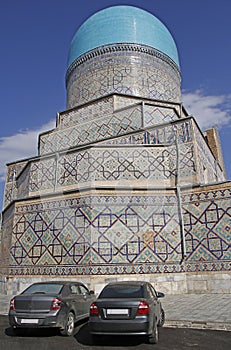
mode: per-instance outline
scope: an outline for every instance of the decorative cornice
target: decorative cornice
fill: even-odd
[[[101,55],[103,54],[117,52],[122,51],[143,53],[159,58],[167,63],[179,74],[181,74],[180,71],[179,67],[177,65],[171,58],[160,51],[156,49],[146,45],[142,45],[134,43],[119,43],[115,44],[110,44],[98,47],[80,56],[68,67],[66,75],[66,82],[69,78],[69,77],[74,69],[83,63],[91,59]]]

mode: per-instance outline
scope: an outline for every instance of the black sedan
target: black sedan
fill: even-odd
[[[165,319],[165,314],[160,301],[159,298],[164,296],[164,293],[156,292],[151,284],[147,282],[128,281],[124,282],[116,282],[106,285],[96,300],[92,303],[90,307],[89,328],[94,342],[100,335],[144,335],[148,336],[149,343],[158,343],[158,326],[163,326]]]
[[[88,290],[86,286],[81,283],[66,281],[52,281],[33,284],[20,294],[16,296],[10,301],[9,318],[9,322],[16,333],[25,328],[45,328],[54,327],[59,328],[61,335],[71,336],[74,331],[74,323],[89,316],[89,308],[95,297],[93,296],[94,292]]]

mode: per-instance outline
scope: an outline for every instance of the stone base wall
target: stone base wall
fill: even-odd
[[[231,293],[231,272],[223,273],[210,272],[212,273],[189,273],[167,274],[141,275],[139,279],[151,282],[155,286],[156,290],[164,292],[166,295],[179,294],[227,294]],[[116,276],[112,275],[106,276],[83,276],[67,277],[63,278],[59,277],[34,277],[30,276],[26,277],[12,277],[8,278],[2,277],[0,279],[0,294],[11,295],[17,294],[26,288],[31,284],[37,282],[51,280],[66,280],[71,279],[85,283],[89,288],[94,290],[97,295],[106,284],[113,281],[130,280],[137,280],[137,276],[131,275]]]

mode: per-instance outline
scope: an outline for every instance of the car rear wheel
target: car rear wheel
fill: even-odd
[[[150,344],[157,344],[158,342],[158,329],[156,321],[154,321],[153,326],[152,333],[149,335],[148,340]]]
[[[165,313],[163,309],[161,307],[161,312],[160,319],[158,325],[160,327],[162,327],[164,325],[165,321]]]
[[[71,312],[69,312],[69,313],[66,320],[65,325],[63,329],[60,329],[60,331],[61,335],[65,336],[69,336],[73,335],[74,331],[74,314]]]

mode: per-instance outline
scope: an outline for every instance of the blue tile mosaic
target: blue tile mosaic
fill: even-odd
[[[64,200],[55,200],[27,205],[18,205],[16,209],[11,247],[11,273],[16,274],[20,271],[40,271],[58,274],[92,274],[149,273],[191,271],[228,271],[230,267],[231,253],[230,243],[231,218],[230,207],[231,189],[226,188],[222,191],[214,191],[201,193],[183,194],[184,223],[186,243],[186,258],[182,266],[182,246],[177,199],[175,195],[130,195],[118,195],[75,197]],[[216,199],[208,198],[216,194]],[[192,196],[196,197],[192,202]]]

